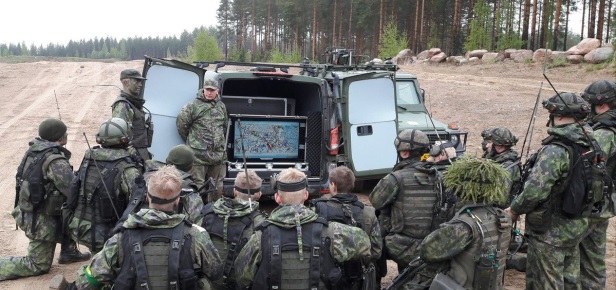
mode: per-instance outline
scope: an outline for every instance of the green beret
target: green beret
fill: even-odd
[[[174,165],[178,169],[185,172],[189,172],[192,168],[195,158],[195,153],[191,148],[186,145],[182,144],[176,146],[171,149],[165,162],[169,165]]]
[[[41,138],[50,141],[54,142],[60,140],[65,135],[67,131],[67,127],[61,120],[53,118],[49,118],[40,123],[38,130],[38,133]]]

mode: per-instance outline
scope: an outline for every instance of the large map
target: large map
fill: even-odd
[[[234,140],[234,158],[243,158],[241,140],[243,137],[246,154],[246,158],[272,159],[289,158],[297,158],[299,149],[299,122],[293,121],[258,121],[246,120],[241,122],[241,132],[243,136],[240,135],[240,124],[235,121]]]

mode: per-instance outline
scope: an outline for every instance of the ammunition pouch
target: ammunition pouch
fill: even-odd
[[[60,216],[62,213],[62,209],[64,202],[64,196],[60,193],[56,191],[54,191],[54,192],[48,195],[44,206],[44,213],[49,216]]]
[[[457,283],[457,282],[447,275],[442,273],[438,273],[433,280],[429,290],[464,290],[466,289]]]
[[[480,290],[487,290],[494,289],[494,285],[491,284],[496,281],[498,272],[498,268],[496,265],[496,260],[493,258],[482,256],[477,263],[475,267],[474,276],[474,280],[473,289]]]
[[[553,207],[549,201],[546,201],[538,207],[538,209],[526,214],[526,222],[529,227],[528,228],[534,232],[538,234],[544,233],[551,227],[553,211]]]

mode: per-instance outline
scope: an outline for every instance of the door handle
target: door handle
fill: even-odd
[[[357,129],[357,135],[360,136],[368,136],[373,134],[373,130],[372,125],[365,125],[363,126],[358,126]]]

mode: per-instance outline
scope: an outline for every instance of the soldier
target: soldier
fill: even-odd
[[[216,183],[217,192],[212,194],[208,195],[207,202],[213,202],[219,198],[223,189],[223,179],[225,175],[226,149],[226,134],[228,122],[228,118],[226,108],[218,95],[218,82],[214,80],[207,80],[204,84],[204,88],[199,90],[196,99],[184,106],[177,117],[176,124],[178,132],[187,145],[195,151],[196,159],[196,163],[193,167],[192,173],[195,178],[195,182],[200,188],[204,185],[206,180],[210,177],[214,179]]]
[[[129,135],[132,136],[132,144],[144,161],[152,158],[147,148],[151,146],[153,134],[153,130],[150,113],[144,105],[145,101],[141,92],[144,79],[138,71],[131,69],[122,70],[120,77],[123,87],[121,92],[112,105],[112,117],[121,118],[127,122],[130,130]]]
[[[482,144],[481,142],[482,148],[482,158],[485,158],[489,153],[487,146],[488,143],[490,138],[490,131],[493,129],[491,128],[486,128],[488,129],[484,129],[481,134],[482,140]]]
[[[463,204],[452,220],[442,225],[423,240],[419,248],[421,260],[428,263],[439,263],[446,260],[449,264],[448,270],[436,275],[431,285],[446,285],[450,288],[436,288],[439,289],[481,289],[503,289],[503,282],[507,250],[510,238],[511,220],[508,214],[492,205],[505,199],[507,188],[505,182],[508,178],[508,172],[491,161],[467,157],[459,160],[449,167],[444,182],[446,186],[454,191]],[[414,289],[426,289],[425,285]],[[412,288],[408,284],[405,289]]]
[[[164,165],[174,165],[179,172],[183,180],[178,213],[183,213],[190,222],[201,225],[203,221],[203,217],[201,213],[204,205],[198,188],[195,183],[193,176],[189,173],[193,166],[195,159],[194,151],[189,147],[183,144],[172,147],[166,159],[166,164],[159,161],[151,160],[146,161],[146,176],[154,172]],[[147,204],[143,203],[143,208],[147,208]],[[145,201],[145,196],[143,196],[141,201]]]
[[[516,197],[506,210],[514,221],[520,214],[526,214],[525,229],[529,244],[527,256],[526,289],[579,289],[580,277],[580,261],[579,244],[588,228],[588,218],[573,216],[569,197],[579,193],[575,186],[586,183],[581,178],[586,177],[577,170],[576,164],[586,164],[577,159],[592,155],[591,139],[592,129],[585,123],[577,124],[578,120],[584,119],[590,111],[588,103],[574,93],[560,93],[543,102],[543,107],[549,111],[548,131],[549,137],[543,140],[543,146],[538,153],[535,165],[524,185],[522,193]],[[582,203],[580,198],[577,203]]]
[[[510,173],[510,181],[507,182],[507,186],[509,190],[506,201],[499,206],[504,209],[509,206],[514,196],[521,187],[521,167],[519,161],[519,153],[511,148],[516,145],[518,139],[508,128],[497,128],[499,127],[491,129],[489,133],[489,139],[486,146],[488,154],[485,157],[498,163]]]
[[[282,171],[278,177],[274,177],[275,199],[280,206],[274,210],[269,218],[255,229],[256,231],[239,254],[234,267],[243,270],[237,272],[238,289],[244,289],[252,285],[252,289],[331,289],[341,277],[341,271],[336,264],[368,257],[370,253],[370,239],[361,229],[336,222],[327,222],[302,204],[308,197],[306,175],[293,167]]]
[[[580,270],[582,285],[582,289],[605,289],[606,283],[606,266],[605,262],[606,252],[606,235],[609,219],[616,214],[614,206],[616,196],[612,193],[604,196],[603,205],[599,214],[590,217],[589,222],[589,228],[579,246],[580,250]],[[601,147],[606,154],[608,175],[614,180],[616,165],[616,83],[609,80],[601,80],[592,83],[585,90],[582,97],[591,104],[592,116],[590,123],[594,131],[594,136]]]
[[[406,129],[399,133],[395,140],[394,145],[398,152],[399,163],[394,167],[393,172],[381,179],[369,196],[372,205],[380,212],[379,219],[384,239],[384,250],[388,259],[393,259],[398,265],[400,272],[418,255],[418,246],[422,239],[450,217],[451,207],[441,207],[445,204],[445,198],[438,188],[437,179],[437,169],[432,162],[420,162],[419,158],[428,151],[430,143],[426,134],[421,131],[413,129]],[[434,208],[443,209],[439,214],[435,214]]]
[[[24,257],[12,257],[0,259],[0,281],[10,279],[39,275],[49,272],[55,251],[56,243],[61,242],[61,250],[58,262],[62,264],[84,261],[90,258],[90,253],[80,253],[77,249],[75,242],[62,232],[62,221],[61,208],[69,193],[69,185],[74,175],[69,161],[71,152],[63,147],[67,142],[67,127],[61,120],[50,118],[40,123],[38,130],[39,137],[30,142],[30,146],[23,158],[18,168],[16,178],[16,203],[12,213],[19,228],[23,230],[29,239],[28,254]]]
[[[209,282],[221,274],[222,262],[207,232],[198,225],[185,221],[183,214],[172,213],[178,205],[182,182],[179,172],[172,166],[163,166],[149,176],[147,181],[149,208],[132,214],[122,225],[121,230],[110,238],[105,244],[103,250],[95,255],[90,263],[81,267],[77,272],[77,279],[75,283],[78,289],[99,289],[112,286],[116,289],[191,289],[209,287]]]
[[[352,261],[345,264],[345,275],[342,282],[346,284],[341,285],[343,289],[362,289],[362,284],[367,282],[363,289],[377,289],[377,279],[375,271],[375,266],[382,253],[382,240],[380,226],[376,216],[374,207],[366,205],[358,200],[357,196],[349,192],[354,188],[355,176],[351,170],[345,166],[341,166],[329,171],[329,188],[332,196],[329,199],[325,198],[316,199],[310,201],[312,207],[318,215],[328,221],[333,221],[361,228],[370,238],[371,245],[370,252],[370,256],[362,261]]]
[[[236,176],[234,189],[233,191],[234,197],[229,197],[225,196],[213,203],[208,203],[204,208],[202,212],[204,217],[203,226],[208,232],[224,263],[223,276],[212,283],[214,290],[236,289],[235,272],[233,265],[236,257],[253,233],[256,226],[265,220],[266,216],[258,210],[260,204],[256,201],[261,197],[261,191],[262,179],[252,170],[248,170],[248,179],[245,172],[241,172]]]
[[[101,250],[106,240],[113,235],[112,231],[126,207],[134,186],[134,181],[141,173],[139,161],[140,157],[134,156],[127,150],[130,140],[127,123],[121,118],[111,118],[102,124],[96,137],[96,142],[102,146],[86,150],[83,160],[75,178],[72,183],[68,206],[72,212],[68,227],[71,237],[75,240],[87,246],[91,251],[95,253]]]

